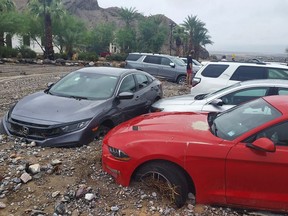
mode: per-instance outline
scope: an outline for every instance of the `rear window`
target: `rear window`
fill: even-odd
[[[125,59],[127,60],[132,61],[136,61],[143,55],[139,54],[129,54],[127,58]]]
[[[229,65],[220,65],[214,64],[210,64],[201,72],[202,76],[207,77],[217,78],[218,77],[227,69]]]
[[[241,66],[237,68],[237,69],[234,73],[231,78],[231,80],[243,81],[257,79],[267,79],[267,68],[263,67],[261,67]]]

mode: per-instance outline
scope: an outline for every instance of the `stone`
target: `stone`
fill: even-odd
[[[28,173],[25,172],[21,175],[20,179],[21,179],[23,183],[27,183],[28,182],[31,180],[32,180],[32,178]]]
[[[36,174],[40,172],[40,164],[32,164],[34,165],[30,165],[28,169],[32,174]]]

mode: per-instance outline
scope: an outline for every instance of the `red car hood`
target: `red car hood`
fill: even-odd
[[[137,140],[142,141],[155,140],[159,141],[164,140],[167,142],[173,140],[176,142],[188,142],[219,143],[223,140],[211,134],[207,120],[208,114],[206,113],[191,113],[183,112],[185,113],[177,112],[176,113],[170,112],[160,112],[158,113],[152,113],[143,115],[130,120],[121,124],[112,130],[106,135],[105,139],[108,140],[109,138],[109,144],[113,144],[122,143],[125,139],[125,143],[134,142]]]

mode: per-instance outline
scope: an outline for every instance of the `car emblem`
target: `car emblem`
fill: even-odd
[[[21,130],[20,129],[20,133],[24,135],[25,136],[27,136],[29,133],[29,128],[24,126],[23,126]]]

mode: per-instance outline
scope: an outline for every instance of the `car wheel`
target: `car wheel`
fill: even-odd
[[[186,82],[186,76],[179,76],[177,79],[176,83],[177,81],[177,85],[178,84],[184,85]]]
[[[188,184],[185,175],[181,169],[172,163],[159,161],[157,162],[153,162],[143,165],[137,172],[135,176],[135,180],[142,182],[150,188],[153,187],[160,191],[162,195],[166,197],[171,200],[171,202],[175,203],[177,207],[181,207],[185,204],[188,194]]]
[[[111,128],[107,126],[103,125],[100,125],[95,135],[95,139],[99,139],[104,137],[108,132]]]
[[[5,131],[3,123],[3,118],[0,122],[0,136],[2,134],[7,135],[6,131]]]

